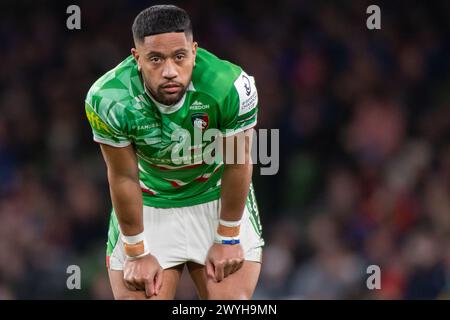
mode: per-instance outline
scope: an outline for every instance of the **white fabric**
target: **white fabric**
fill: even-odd
[[[219,220],[220,199],[206,203],[189,207],[173,208],[164,208],[144,207],[144,230],[150,253],[157,258],[161,266],[165,269],[190,261],[204,265],[207,253],[214,240]],[[244,253],[245,260],[261,262],[263,239],[259,237],[250,222],[249,213],[246,207],[243,216],[241,226],[240,238]],[[110,269],[115,270],[123,270],[125,255],[122,241],[120,236],[110,258]]]
[[[131,245],[136,244],[142,241],[145,241],[145,234],[146,233],[142,232],[138,234],[133,236],[126,236],[122,234],[121,233],[121,238],[124,243]]]

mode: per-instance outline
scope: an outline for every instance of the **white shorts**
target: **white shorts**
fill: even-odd
[[[214,240],[215,233],[218,225],[220,209],[220,199],[206,203],[187,207],[173,208],[157,208],[144,206],[143,214],[145,235],[151,254],[157,258],[162,268],[166,269],[190,261],[204,265],[207,253]],[[251,206],[246,205],[242,220],[240,238],[244,253],[245,260],[261,262],[262,256],[262,248],[264,241],[261,236],[261,227],[257,209],[253,211]],[[119,231],[117,228],[115,244],[111,249],[110,255],[107,259],[110,270],[123,270],[125,255]]]

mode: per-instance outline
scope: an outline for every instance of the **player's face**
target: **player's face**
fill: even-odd
[[[197,43],[192,41],[191,37],[187,37],[184,32],[173,32],[144,37],[143,43],[137,43],[135,48],[132,49],[132,53],[136,60],[147,88],[155,99],[159,102],[166,105],[171,105],[179,101],[183,96],[189,83],[190,83],[195,60]]]

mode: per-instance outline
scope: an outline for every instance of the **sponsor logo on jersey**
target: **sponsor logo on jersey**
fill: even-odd
[[[140,130],[146,130],[155,128],[159,127],[159,124],[157,123],[151,123],[153,124],[139,125],[138,125],[137,129]]]
[[[209,116],[208,114],[203,112],[198,112],[200,113],[193,113],[191,116],[192,123],[194,127],[199,129],[202,131],[206,129],[208,127],[209,123]]]
[[[249,79],[246,75],[242,74],[242,78],[245,91],[246,95],[249,96],[251,92],[251,84]]]
[[[111,134],[112,132],[111,130],[105,122],[96,114],[92,111],[87,110],[86,108],[86,113],[88,120],[93,128],[99,132],[103,134]]]
[[[209,109],[210,106],[207,104],[202,104],[204,103],[197,101],[199,100],[197,100],[193,102],[190,107],[190,110],[200,110]]]

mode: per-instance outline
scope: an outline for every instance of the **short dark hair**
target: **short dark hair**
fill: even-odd
[[[186,11],[174,5],[154,5],[140,12],[136,17],[133,23],[132,28],[133,37],[135,42],[143,42],[145,37],[148,36],[164,33],[175,32],[184,32],[188,35],[192,35],[192,26],[190,18]]]

